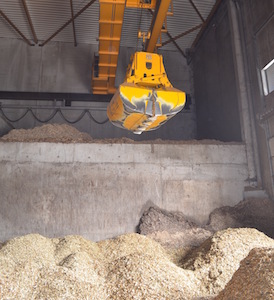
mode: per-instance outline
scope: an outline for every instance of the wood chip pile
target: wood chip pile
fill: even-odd
[[[170,212],[160,208],[156,206],[153,206],[143,213],[138,228],[138,232],[143,235],[145,235],[161,244],[162,246],[170,252],[173,249],[179,249],[179,255],[183,247],[185,249],[190,249],[199,245],[213,234],[213,231],[208,230],[199,226],[193,222],[188,219],[183,213],[179,212]]]
[[[226,206],[216,209],[210,214],[208,224],[202,227],[189,220],[182,212],[170,212],[155,206],[151,207],[142,214],[138,228],[138,232],[160,243],[173,256],[172,260],[177,261],[185,250],[189,250],[197,247],[216,232],[228,228],[255,228],[264,233],[269,237],[274,238],[274,228],[273,224],[274,216],[274,202],[267,198],[250,198],[242,201],[233,207]]]
[[[116,238],[95,243],[78,236],[68,236],[64,238],[55,238],[51,239],[35,234],[15,238],[3,244],[0,250],[0,299],[117,299],[121,300],[138,299],[194,299],[211,296],[220,292],[229,281],[239,266],[241,260],[247,257],[250,250],[256,247],[267,247],[274,250],[274,241],[263,234],[254,229],[229,229],[215,234],[190,255],[184,258],[184,268],[174,264],[160,244],[144,236],[137,234],[128,234]],[[273,266],[270,260],[265,259],[261,262],[263,267],[270,270]],[[271,278],[259,283],[266,292],[271,282]],[[250,271],[247,263],[245,270],[237,276],[249,276]],[[258,256],[254,261],[254,265],[259,258]],[[230,299],[224,295],[222,299]],[[270,271],[266,276],[272,276]],[[253,266],[253,257],[250,265]]]
[[[156,232],[163,231],[167,231],[170,233],[175,233],[187,229],[197,228],[197,225],[186,218],[186,216],[181,212],[170,212],[166,210],[160,208],[156,206],[151,206],[148,210],[144,212],[140,220],[140,223],[138,227],[138,231],[142,234],[147,235]]]
[[[94,139],[87,133],[82,133],[72,126],[65,124],[46,124],[30,129],[13,129],[7,134],[0,138],[0,142],[40,142],[63,143],[89,143],[112,144],[130,144],[134,143],[143,144],[206,144],[214,144],[218,145],[223,144],[229,144],[220,141],[214,140],[187,140],[183,141],[179,140],[164,140],[160,139],[139,141],[138,142],[126,137],[116,138]],[[233,142],[232,144],[239,144]]]
[[[196,278],[200,280],[203,284],[202,287],[203,293],[214,294],[218,294],[225,286],[239,267],[241,262],[249,253],[253,248],[262,247],[269,247],[274,248],[274,240],[268,237],[255,229],[247,228],[240,228],[238,229],[229,229],[217,232],[203,243],[196,249],[190,252],[187,256],[182,259],[181,264],[182,268],[190,270],[194,272]]]
[[[92,141],[92,137],[89,134],[80,132],[75,128],[66,124],[47,124],[40,127],[36,127],[32,129],[16,129],[12,130],[6,135],[1,138],[0,141],[9,142],[42,142],[65,143],[87,143]]]
[[[230,227],[234,228],[241,227],[246,227],[255,228],[263,232],[270,237],[274,238],[274,228],[273,224],[274,216],[274,202],[267,198],[250,198],[242,201],[233,207],[226,206],[216,209],[210,214],[208,226],[214,231],[218,231]]]
[[[241,262],[240,267],[233,276],[231,280],[227,285],[225,289],[216,297],[216,300],[234,299],[238,299],[253,300],[258,299],[270,300],[274,299],[274,248],[262,248],[260,249],[255,249],[251,250],[248,256]]]

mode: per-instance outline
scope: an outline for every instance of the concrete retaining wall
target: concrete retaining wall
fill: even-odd
[[[41,143],[0,143],[0,240],[5,240],[14,236],[35,232],[51,237],[72,234],[80,234],[95,241],[125,233],[135,231],[143,211],[153,204],[170,211],[179,210],[196,222],[205,223],[211,210],[224,205],[234,205],[242,199],[247,174],[245,146],[241,144],[200,144],[196,143],[180,144],[66,144]]]

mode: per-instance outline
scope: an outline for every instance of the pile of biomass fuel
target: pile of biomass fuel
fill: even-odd
[[[7,134],[0,138],[0,142],[25,142],[23,143],[32,142],[39,142],[62,143],[99,143],[103,144],[114,143],[134,143],[134,141],[126,137],[109,139],[94,139],[87,133],[81,132],[74,127],[66,124],[48,124],[39,126],[29,129],[13,129]]]
[[[201,297],[212,297],[220,293],[240,266],[240,262],[248,256],[250,251],[254,248],[268,247],[268,251],[274,248],[274,240],[255,229],[230,229],[216,233],[195,250],[182,258],[181,265],[177,265],[171,261],[165,250],[161,245],[149,238],[136,233],[123,235],[116,238],[95,243],[78,236],[70,236],[50,239],[37,234],[32,234],[15,238],[2,244],[0,248],[0,299],[115,299],[119,300],[140,299],[197,299]],[[247,264],[245,270],[239,276],[254,276],[255,268],[251,273]],[[267,269],[272,268],[273,264],[270,260],[264,259],[263,266]],[[265,294],[270,281],[266,281]],[[228,295],[220,299],[230,299]]]
[[[230,282],[226,286],[224,290],[216,298],[216,300],[233,299],[244,299],[246,300],[263,299],[267,300],[274,299],[274,248],[262,248],[258,249],[254,248],[256,249],[251,250],[248,256],[241,262],[240,267],[233,276]]]
[[[15,238],[5,243],[0,251],[0,299],[90,299],[90,295],[93,295],[93,299],[104,299],[105,295],[105,288],[104,283],[105,271],[102,257],[96,244],[77,236],[70,236],[60,239],[49,239],[37,234],[32,234],[26,236]]]
[[[167,211],[156,206],[149,207],[142,215],[138,228],[138,232],[160,243],[169,253],[172,252],[175,254],[173,261],[177,261],[176,255],[177,249],[179,254],[197,247],[216,232],[228,228],[254,228],[264,233],[269,237],[274,238],[274,228],[273,224],[274,216],[274,202],[267,198],[249,198],[240,202],[233,207],[226,206],[215,209],[210,215],[207,225],[201,226],[191,221],[181,212],[173,212]]]
[[[66,124],[44,124],[46,125],[38,126],[33,128],[27,129],[14,129],[9,132],[5,135],[0,138],[0,142],[40,142],[63,143],[88,143],[111,144],[130,144],[134,143],[143,144],[207,144],[225,144],[224,142],[213,140],[164,140],[160,139],[148,140],[144,140],[136,141],[132,139],[127,137],[113,138],[108,138],[96,139],[87,133],[81,132],[74,127],[70,125]]]
[[[274,240],[268,237],[255,229],[247,228],[241,228],[237,229],[227,229],[223,231],[216,232],[213,236],[205,241],[196,249],[192,251],[182,259],[181,264],[182,268],[193,271],[196,278],[202,282],[202,293],[211,295],[219,293],[225,286],[239,267],[242,260],[246,257],[253,248],[269,247],[274,248]]]
[[[42,126],[36,127],[32,129],[13,129],[6,135],[1,138],[0,141],[11,142],[43,142],[64,143],[87,143],[92,141],[92,137],[89,134],[80,132],[75,128],[66,124],[47,124]]]
[[[161,244],[162,246],[170,251],[171,249],[190,248],[196,247],[200,245],[203,241],[213,235],[213,231],[208,230],[199,226],[192,221],[191,221],[181,212],[171,212],[160,208],[156,206],[152,206],[142,214],[138,228],[138,232],[143,235],[147,236]]]
[[[159,295],[168,299],[190,299],[196,292],[197,281],[192,272],[183,270],[172,263],[161,246],[152,240],[138,234],[129,234],[114,239],[96,243],[91,242],[79,236],[70,236],[59,239],[49,239],[36,234],[33,234],[13,239],[3,244],[0,253],[0,299],[122,299],[158,299]]]
[[[269,199],[270,198],[264,197],[266,198],[248,198],[243,200],[233,207],[227,206],[215,209],[210,215],[208,225],[209,228],[214,231],[218,231],[227,228],[235,228],[242,227],[255,228],[263,232],[270,237],[274,238],[274,228],[273,224],[274,216],[274,202]]]

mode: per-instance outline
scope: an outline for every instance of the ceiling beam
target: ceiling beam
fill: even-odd
[[[62,26],[54,33],[47,39],[42,43],[41,42],[40,46],[44,46],[45,45],[51,40],[65,28],[71,23],[79,16],[89,7],[97,0],[92,0],[86,4],[82,9],[71,18]]]
[[[150,52],[154,52],[155,47],[163,25],[163,23],[166,17],[170,3],[171,0],[158,0],[156,6],[155,11],[153,15],[152,22],[150,28],[151,35],[150,39],[147,40],[145,47],[145,51]]]
[[[184,52],[181,48],[176,42],[173,38],[168,31],[166,33],[172,42],[180,53],[186,58],[186,54]],[[163,44],[162,45],[163,47]]]
[[[75,48],[77,46],[76,31],[75,27],[75,23],[74,19],[73,19],[72,23],[73,31],[74,40],[74,44]],[[71,16],[71,18],[74,18],[73,2],[73,0],[70,0]]]
[[[38,42],[37,36],[34,28],[30,14],[25,0],[22,0],[22,2],[26,16],[27,16],[28,23],[31,29],[31,30],[35,44],[39,43]]]
[[[203,25],[204,24],[200,24],[196,26],[195,26],[192,28],[174,37],[173,37],[166,41],[162,43],[162,47],[163,46],[171,42],[173,42],[178,39],[198,29],[202,27]]]
[[[205,20],[202,16],[200,12],[192,0],[189,0],[189,1],[195,10],[198,15],[204,24]]]
[[[13,29],[21,36],[28,45],[33,46],[35,45],[33,44],[32,44],[30,40],[27,39],[27,38],[18,28],[5,14],[2,10],[0,10],[0,14]]]
[[[186,56],[184,52],[180,47],[175,41],[171,35],[168,31],[167,28],[162,27],[162,29],[165,29],[166,30],[165,34],[166,33],[177,49],[185,58]],[[153,15],[153,12],[150,8],[149,10],[152,15]]]
[[[109,102],[111,99],[112,95],[98,95],[82,93],[60,93],[38,92],[18,92],[4,91],[0,91],[0,100],[14,100],[43,101],[62,101],[89,102]],[[0,108],[1,106],[1,101],[0,103]]]
[[[200,31],[199,32],[195,39],[193,43],[192,42],[191,51],[195,47],[199,40],[202,35],[207,27],[209,23],[213,17],[215,13],[220,5],[222,1],[223,0],[216,0],[216,2],[211,11],[205,22],[203,24]]]

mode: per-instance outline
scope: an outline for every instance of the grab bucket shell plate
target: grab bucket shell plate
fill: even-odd
[[[186,97],[185,93],[172,87],[160,88],[159,89],[155,88],[147,87],[125,82],[126,83],[121,84],[119,88],[114,95],[109,104],[107,110],[107,114],[110,121],[115,125],[126,129],[138,134],[142,133],[144,131],[148,131],[157,129],[169,119],[183,109],[186,101]]]

